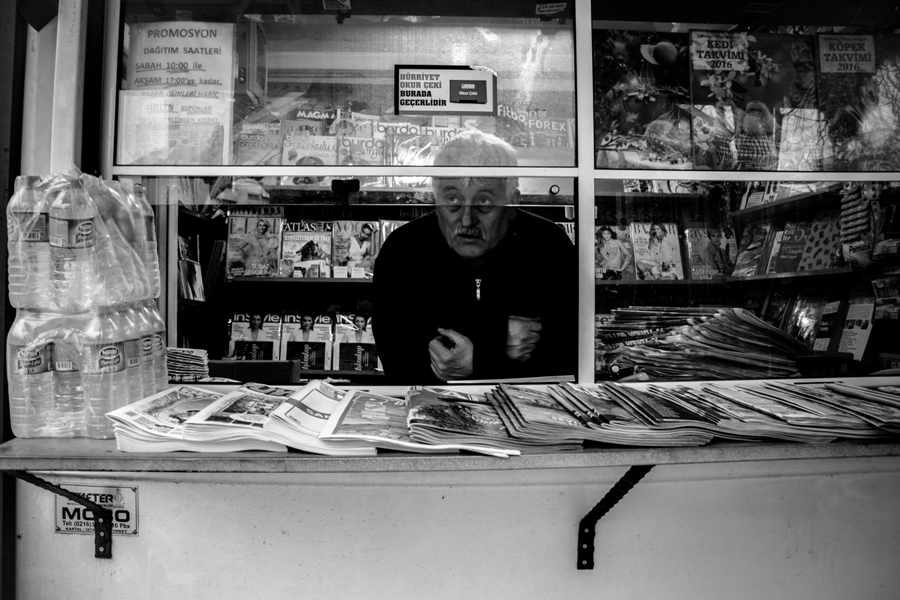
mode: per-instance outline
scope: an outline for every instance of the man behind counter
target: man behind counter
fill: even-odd
[[[517,178],[432,178],[437,210],[396,229],[385,242],[375,262],[372,326],[378,352],[387,378],[410,385],[439,381],[571,374],[575,371],[577,270],[575,249],[564,230],[553,222],[517,209],[519,194]],[[438,166],[499,167],[518,166],[514,148],[492,135],[472,130],[457,135],[443,147],[434,164]]]

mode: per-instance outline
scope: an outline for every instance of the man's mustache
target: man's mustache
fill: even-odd
[[[469,237],[475,237],[479,238],[484,239],[483,231],[478,227],[471,227],[461,226],[456,229],[454,233],[456,236]]]

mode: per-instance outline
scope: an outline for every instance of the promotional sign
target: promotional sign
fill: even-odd
[[[395,65],[395,114],[420,114],[487,115],[496,116],[497,79],[496,74],[489,70],[475,67],[461,66],[433,66]]]
[[[823,34],[818,37],[819,45],[819,65],[821,73],[875,73],[875,57],[874,38],[870,35],[849,35]]]
[[[117,145],[117,163],[124,164],[169,165],[214,165],[229,164],[231,155],[231,123],[234,86],[234,24],[185,21],[181,22],[141,23],[132,25],[128,57],[126,83],[119,97],[119,121]]]
[[[77,485],[62,484],[63,488],[111,511],[113,515],[113,535],[138,535],[137,487],[124,487]],[[55,499],[56,533],[94,534],[93,515],[92,511],[84,506],[67,498],[57,495]]]
[[[192,96],[198,98],[228,98],[233,91],[233,65],[234,25],[226,23],[184,22],[137,23],[131,26],[125,90],[172,89],[201,92],[220,92],[215,96],[201,94]]]

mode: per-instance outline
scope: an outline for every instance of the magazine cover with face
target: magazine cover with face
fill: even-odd
[[[283,219],[283,206],[239,206],[228,208],[228,233],[226,251],[226,278],[257,276],[262,277],[272,277],[277,275],[281,247]]]
[[[734,268],[734,264],[729,243],[733,243],[733,239],[728,239],[722,228],[716,227],[707,227],[705,228],[692,228],[684,230],[687,244],[690,278],[694,280],[705,280],[722,278],[731,275]]]
[[[284,277],[305,278],[327,278],[331,276],[332,245],[332,233],[328,231],[285,231],[283,237],[280,275]]]
[[[232,319],[229,355],[238,360],[281,360],[280,340],[281,330],[281,316],[277,314],[253,313],[236,313]]]
[[[286,313],[282,321],[281,355],[282,360],[295,360],[300,362],[300,368],[304,370],[331,370],[333,341],[332,320],[329,315],[317,315],[310,312]]]
[[[371,319],[360,313],[355,314],[340,314],[336,315],[333,361],[333,369],[338,370],[371,371],[379,370],[379,365],[374,338],[371,327]]]
[[[677,225],[673,223],[636,222],[631,224],[631,235],[634,252],[636,274],[638,280],[680,280],[684,279]]]
[[[333,230],[333,270],[335,278],[371,278],[373,274],[379,227],[377,222],[357,221],[334,221]]]

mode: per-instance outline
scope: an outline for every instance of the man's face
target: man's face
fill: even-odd
[[[250,325],[251,329],[260,329],[262,322],[262,315],[250,315]]]
[[[513,212],[507,205],[511,202],[506,197],[506,180],[502,178],[479,180],[470,179],[464,187],[462,180],[441,180],[435,186],[435,192],[439,225],[447,243],[457,254],[466,259],[475,259],[482,258],[497,246],[506,235]]]
[[[311,329],[313,322],[313,318],[309,316],[305,316],[301,318],[301,326],[302,330],[307,331]]]

